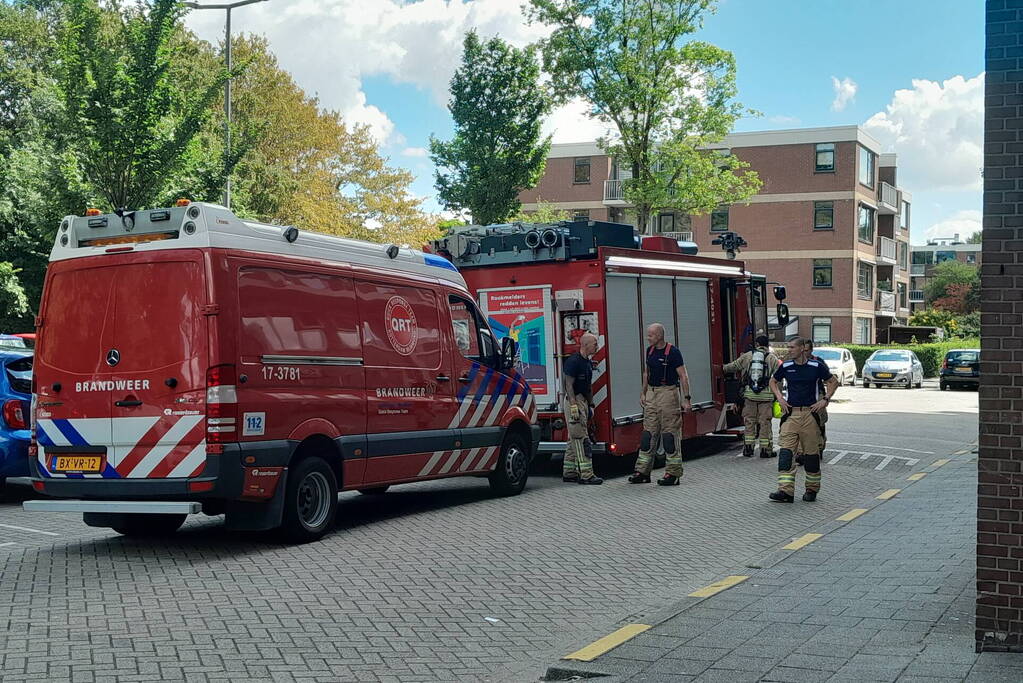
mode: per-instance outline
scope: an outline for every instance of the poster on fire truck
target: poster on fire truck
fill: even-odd
[[[531,391],[538,397],[556,401],[555,381],[555,369],[552,363],[553,335],[553,319],[549,287],[521,287],[479,291],[480,305],[487,317],[492,330],[499,339],[507,335],[518,342],[520,350],[519,372],[528,381]]]

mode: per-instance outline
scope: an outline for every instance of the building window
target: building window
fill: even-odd
[[[956,261],[956,252],[952,250],[945,250],[943,251],[936,251],[934,254],[934,263],[939,264],[948,261]]]
[[[813,268],[812,283],[814,288],[829,288],[833,286],[832,263],[832,259],[813,259]]]
[[[583,184],[590,183],[591,173],[591,162],[589,157],[583,157],[579,158],[575,158],[574,165],[574,183],[578,183]]]
[[[966,253],[966,264],[976,264],[977,260],[977,256],[976,253]]]
[[[901,282],[897,284],[897,291],[898,301],[900,309],[908,308],[907,292],[907,288],[906,284]]]
[[[688,214],[680,214],[675,217],[676,230],[684,232],[692,232],[692,217]]]
[[[829,344],[832,340],[832,322],[830,317],[814,317],[812,320],[812,339],[815,344]]]
[[[856,338],[853,343],[864,344],[872,344],[872,321],[868,318],[856,318]]]
[[[723,232],[728,230],[729,216],[729,207],[727,205],[716,208],[711,214],[711,231],[716,232]]]
[[[860,204],[858,211],[858,239],[862,242],[873,244],[874,238],[875,213],[873,209],[865,205]]]
[[[590,216],[590,209],[574,209],[572,217],[573,221],[580,220],[589,220]]]
[[[662,213],[659,217],[659,231],[662,233],[671,232],[675,232],[675,216],[671,213]]]
[[[859,159],[858,182],[870,188],[874,188],[875,155],[863,146],[859,147]]]
[[[874,268],[871,264],[864,262],[859,262],[857,276],[857,294],[860,299],[871,300],[873,295],[873,284]]]
[[[934,254],[932,251],[913,251],[912,254],[911,260],[913,264],[918,264],[929,265],[933,264]]]
[[[906,270],[908,267],[908,259],[909,245],[905,242],[898,242],[898,260],[901,269]]]
[[[821,143],[816,145],[815,152],[815,172],[833,172],[835,169],[835,145],[832,143]]]
[[[819,201],[814,203],[814,230],[834,230],[834,201]]]
[[[911,211],[910,203],[903,200],[902,202],[900,216],[900,228],[903,230],[908,230],[910,226],[910,209]]]

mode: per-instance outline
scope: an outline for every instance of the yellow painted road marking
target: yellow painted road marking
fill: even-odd
[[[925,472],[921,472],[909,476],[906,480],[913,481],[918,481],[926,476],[928,474]]]
[[[783,549],[788,550],[797,550],[802,548],[820,538],[823,537],[823,534],[815,533],[810,533],[796,539],[784,547],[783,545]]]
[[[868,511],[867,509],[857,508],[859,509],[854,509],[837,518],[838,521],[851,521]]]
[[[700,589],[689,594],[689,597],[709,597],[715,594],[740,583],[749,578],[748,576],[732,575],[722,580]]]
[[[651,625],[639,624],[629,624],[577,651],[562,658],[566,660],[592,661],[601,655],[626,642],[641,633],[651,628]]]
[[[886,500],[890,499],[899,493],[902,489],[888,489],[877,497],[877,499],[882,500]]]
[[[931,466],[935,468],[943,466],[949,463],[950,459],[946,458],[945,459],[941,459],[936,461]]]

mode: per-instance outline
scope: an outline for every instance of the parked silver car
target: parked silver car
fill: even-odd
[[[879,387],[884,385],[903,386],[908,389],[922,387],[923,377],[923,371],[922,364],[914,352],[901,349],[881,349],[876,351],[865,361],[862,371],[863,387],[869,387],[872,383]]]

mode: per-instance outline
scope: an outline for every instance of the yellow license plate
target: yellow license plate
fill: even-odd
[[[53,471],[58,472],[89,473],[101,471],[102,460],[102,456],[74,456],[56,456]]]
[[[972,372],[972,368],[968,366],[961,366],[956,368],[957,373],[958,372]]]
[[[884,378],[886,379],[894,377],[893,373],[876,373],[876,377],[880,378]]]

